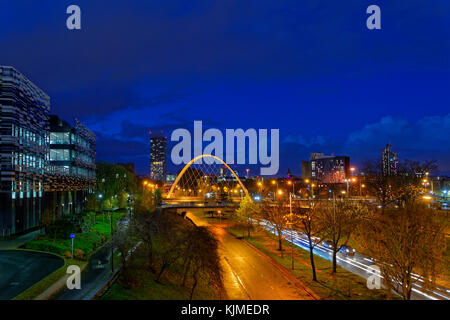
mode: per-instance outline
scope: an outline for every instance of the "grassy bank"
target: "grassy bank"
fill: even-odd
[[[271,233],[265,230],[255,230],[251,232],[251,237],[247,237],[247,231],[235,226],[234,222],[230,220],[223,220],[228,226],[226,230],[235,236],[248,242],[287,270],[303,284],[315,293],[316,298],[334,300],[370,300],[387,299],[392,298],[387,290],[371,290],[367,288],[365,279],[346,270],[338,266],[336,275],[332,273],[332,262],[317,256],[314,257],[318,282],[312,280],[312,270],[310,264],[309,252],[296,246],[292,246],[290,242],[283,240],[283,255],[278,249],[278,238]],[[194,213],[201,218],[205,218],[212,223],[217,222],[217,219],[212,218],[208,218],[198,211]],[[294,270],[291,269],[292,263],[291,256],[292,248],[294,253]]]
[[[387,290],[371,290],[367,288],[366,279],[352,273],[338,266],[336,275],[332,273],[332,262],[317,256],[314,257],[318,281],[312,281],[312,270],[310,264],[309,252],[294,246],[294,270],[291,269],[292,262],[291,253],[292,247],[289,242],[283,240],[284,251],[282,256],[277,247],[277,238],[272,234],[267,231],[258,231],[253,237],[244,239],[247,241],[294,275],[298,280],[316,293],[321,299],[344,300],[371,300],[388,299],[390,296]]]
[[[133,272],[140,283],[135,287],[131,288],[127,288],[122,285],[120,279],[102,296],[101,300],[185,300],[190,298],[190,282],[184,288],[181,284],[182,273],[180,266],[173,268],[166,273],[160,282],[155,281],[156,275],[145,268],[145,260],[142,256],[136,259]],[[195,289],[194,300],[213,300],[218,298],[216,292],[203,282]]]
[[[111,237],[111,224],[109,214],[97,214],[94,221],[94,213],[92,212],[87,214],[86,220],[91,224],[88,232],[80,233],[75,233],[74,244],[74,257],[78,260],[86,261],[91,253],[94,251]],[[55,238],[51,235],[40,235],[34,240],[27,242],[23,247],[27,249],[53,253],[63,256],[67,258],[71,258],[71,250],[72,240],[69,238],[64,239],[60,238]],[[112,226],[116,226],[117,222],[125,215],[125,211],[119,211],[112,213]]]
[[[60,268],[56,270],[52,273],[18,295],[12,300],[33,300],[46,290],[56,282],[66,275],[66,270],[69,265],[78,265],[81,269],[88,263],[82,261],[71,259],[65,259],[65,264]]]
[[[220,298],[220,284],[213,279],[210,272],[214,275],[219,274],[219,257],[214,255],[217,251],[217,243],[215,243],[212,235],[193,226],[190,221],[172,213],[162,213],[158,216],[154,213],[153,220],[159,227],[152,237],[152,260],[149,262],[148,242],[143,241],[141,245],[137,248],[129,258],[118,279],[100,299],[105,300],[186,300],[191,298],[191,289],[195,288],[192,299],[197,300],[215,300]],[[210,255],[203,256],[201,248],[213,250]],[[137,223],[142,220],[144,216],[135,218]],[[142,237],[137,232],[135,242]],[[209,256],[208,265],[202,259]],[[204,243],[210,244],[205,246]]]
[[[94,212],[89,212],[86,217],[92,222],[89,232],[81,233],[75,233],[74,246],[74,259],[71,258],[71,239],[64,239],[54,238],[48,235],[40,235],[34,240],[28,242],[23,246],[25,249],[53,253],[62,256],[65,262],[63,266],[47,276],[14,298],[16,300],[33,300],[59,280],[66,275],[66,270],[69,265],[78,265],[81,269],[86,265],[90,255],[98,248],[109,239],[111,235],[110,230],[110,218],[106,215],[98,214],[95,218],[95,225],[94,222]],[[118,211],[113,213],[113,225],[115,226],[120,219],[126,214],[126,211]]]

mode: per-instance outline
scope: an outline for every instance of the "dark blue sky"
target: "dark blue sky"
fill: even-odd
[[[366,158],[379,157],[381,148],[390,141],[403,159],[437,159],[442,173],[450,173],[450,2],[446,0],[333,1],[317,0],[300,1],[262,0],[180,1],[176,0],[154,1],[50,1],[0,0],[0,64],[14,66],[49,94],[52,99],[52,112],[68,120],[75,116],[87,124],[98,135],[98,159],[119,162],[135,162],[139,172],[148,174],[148,131],[164,130],[167,137],[174,128],[191,128],[194,120],[202,120],[205,127],[228,128],[280,128],[280,174],[285,174],[289,167],[294,174],[300,174],[300,163],[311,151],[349,155],[353,164],[358,165]],[[71,4],[80,5],[82,12],[82,31],[66,30],[66,7]],[[366,27],[366,7],[372,4],[380,5],[382,12],[382,30],[369,31]]]

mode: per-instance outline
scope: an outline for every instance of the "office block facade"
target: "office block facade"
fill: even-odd
[[[327,156],[322,153],[311,153],[309,161],[302,161],[302,178],[306,179],[306,178],[323,183],[344,183],[346,178],[350,176],[350,158],[347,156],[335,156],[333,155]]]
[[[50,142],[49,157],[49,181],[46,196],[47,209],[51,208],[52,213],[56,215],[73,214],[79,213],[84,210],[88,195],[94,191],[96,179],[95,169],[96,149],[96,138],[94,134],[78,120],[74,119],[75,126],[72,127],[70,124],[55,115],[51,115],[49,121],[50,125],[49,144]]]
[[[95,135],[76,119],[74,128],[56,116],[49,116],[50,100],[49,96],[13,67],[0,66],[0,238],[23,233],[40,227],[44,211],[48,209],[55,220],[59,215],[81,212],[87,199],[87,194],[95,190],[95,153],[96,143]]]
[[[48,122],[48,115],[50,108],[50,97],[14,68],[6,66],[0,66],[0,155],[1,159],[0,182],[0,237],[23,232],[39,226],[43,205],[43,191],[48,177],[46,169],[49,161]]]

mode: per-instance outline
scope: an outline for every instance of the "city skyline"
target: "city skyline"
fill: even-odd
[[[427,160],[436,158],[441,174],[450,174],[449,133],[450,129],[449,98],[445,93],[449,85],[449,23],[444,17],[450,13],[450,4],[442,3],[432,5],[392,2],[384,5],[385,17],[382,30],[370,31],[365,26],[367,1],[326,4],[300,4],[292,1],[270,2],[250,16],[237,12],[250,12],[252,6],[238,2],[203,2],[161,4],[109,2],[108,15],[100,14],[106,9],[99,3],[80,1],[84,19],[82,29],[76,32],[65,29],[65,5],[60,3],[44,6],[32,3],[24,13],[19,4],[7,2],[0,16],[0,35],[11,45],[0,53],[1,64],[15,66],[51,96],[53,110],[67,121],[75,110],[79,119],[94,131],[98,138],[98,159],[114,162],[135,162],[137,170],[141,175],[149,172],[149,145],[146,132],[164,130],[168,135],[176,128],[189,128],[194,120],[202,120],[206,127],[224,128],[280,128],[280,175],[285,175],[289,168],[294,175],[300,175],[301,162],[312,152],[343,154],[349,156],[357,167],[367,158],[377,159],[382,148],[388,143],[392,144],[402,159]],[[35,55],[25,55],[31,47]]]
[[[393,0],[375,3],[371,0],[326,1],[270,0],[180,0],[162,1],[122,0],[34,1],[0,0],[0,149],[0,300],[46,300],[99,301],[146,301],[146,313],[151,317],[182,318],[187,316],[281,318],[281,312],[303,317],[303,310],[320,311],[330,309],[335,317],[341,304],[358,317],[353,301],[375,300],[394,305],[397,300],[450,300],[450,80],[450,1]]]

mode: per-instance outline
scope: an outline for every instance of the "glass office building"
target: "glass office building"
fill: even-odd
[[[0,156],[1,160],[0,181],[0,237],[24,232],[39,226],[43,205],[43,193],[47,177],[46,169],[49,161],[48,116],[50,105],[50,100],[49,96],[13,67],[5,66],[0,66]]]
[[[69,214],[74,214],[83,211],[86,203],[88,194],[93,192],[95,188],[96,176],[95,170],[96,148],[96,136],[78,120],[74,119],[75,126],[72,126],[68,123],[55,115],[51,115],[49,120],[50,126],[49,140],[50,144],[49,157],[49,178],[48,191],[45,198],[48,205],[56,215]]]
[[[27,232],[40,227],[43,210],[50,210],[54,218],[62,214],[77,213],[82,211],[87,200],[87,195],[95,189],[95,176],[96,136],[76,118],[73,127],[56,116],[49,116],[50,100],[49,96],[13,67],[0,66],[0,238]]]

